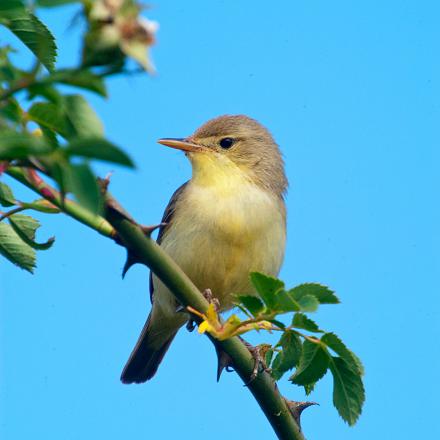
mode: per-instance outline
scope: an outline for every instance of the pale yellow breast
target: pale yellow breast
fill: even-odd
[[[189,183],[182,199],[178,202],[172,223],[165,234],[161,245],[183,269],[201,291],[209,287],[219,300],[223,309],[231,307],[232,293],[253,293],[249,280],[249,271],[258,271],[277,276],[283,259],[285,244],[285,228],[284,209],[281,201],[252,183],[239,173],[229,173],[226,179],[219,178],[214,184],[204,185],[194,179]]]

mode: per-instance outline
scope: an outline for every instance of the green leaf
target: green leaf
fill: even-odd
[[[5,207],[9,207],[15,205],[15,198],[12,191],[9,186],[2,182],[0,182],[0,204]]]
[[[97,137],[90,137],[88,138],[77,138],[72,140],[68,145],[65,151],[68,156],[78,156],[106,161],[130,167],[135,167],[129,156],[119,148],[105,139]]]
[[[10,97],[6,100],[0,101],[0,115],[11,121],[16,123],[22,121],[23,112],[20,106],[15,98]]]
[[[22,241],[10,225],[0,221],[0,254],[18,266],[32,273],[35,267],[35,252],[32,248]]]
[[[319,306],[319,303],[316,297],[311,295],[305,295],[298,299],[298,303],[300,306],[301,311],[306,312],[312,312],[316,311]]]
[[[80,95],[64,95],[64,105],[67,117],[75,131],[77,137],[103,137],[104,132],[102,123],[97,115],[85,99],[85,98]]]
[[[65,84],[81,88],[92,91],[104,97],[107,97],[107,93],[105,84],[103,79],[99,76],[95,74],[88,70],[58,70],[48,78],[48,81],[51,81]]]
[[[24,4],[22,0],[2,0],[0,3],[0,17],[4,17],[8,18],[21,14],[25,13],[26,11]]]
[[[342,341],[336,334],[332,333],[326,333],[321,337],[321,341],[324,343],[342,358],[347,364],[351,368],[355,371],[362,375],[364,374],[364,368],[359,358],[350,350],[346,346]]]
[[[301,308],[298,302],[293,299],[292,295],[291,295],[283,289],[279,289],[273,296],[274,301],[273,310],[285,313],[286,312],[295,311],[299,311]]]
[[[295,314],[292,321],[292,326],[296,328],[304,329],[310,332],[321,333],[323,332],[314,321],[306,316],[305,314],[301,313],[295,313]]]
[[[341,301],[335,296],[334,292],[327,287],[317,283],[304,283],[293,288],[288,292],[291,292],[294,298],[298,300],[306,295],[310,295],[314,296],[318,300],[320,304],[337,304]]]
[[[102,199],[95,175],[93,173],[89,165],[83,164],[74,165],[70,164],[63,169],[64,177],[67,182],[67,189],[72,192],[80,204],[93,213],[100,213],[102,209]]]
[[[280,289],[284,288],[284,283],[280,280],[276,278],[257,272],[251,272],[250,275],[251,282],[259,295],[268,308],[271,309],[276,305],[276,301],[275,294]]]
[[[358,418],[361,413],[363,404],[365,400],[365,393],[362,381],[360,375],[353,370],[345,361],[345,360],[339,357],[330,357],[329,367],[333,376],[334,383],[333,394],[333,402],[341,417],[351,426],[355,424]]]
[[[289,371],[297,365],[300,359],[302,351],[302,346],[301,341],[298,335],[291,331],[285,331],[277,345],[282,347],[282,351],[279,352],[275,358],[271,366],[272,370],[272,375],[275,380],[279,380],[285,372]]]
[[[313,391],[315,387],[316,383],[317,382],[312,382],[314,383],[304,385],[304,390],[306,394],[306,395],[310,395]]]
[[[302,355],[297,369],[293,375],[288,379],[297,385],[307,385],[316,382],[323,377],[327,370],[329,365],[329,357],[327,352],[319,342],[315,343],[305,340],[303,346]]]
[[[42,126],[55,132],[66,138],[70,138],[75,133],[65,114],[58,104],[50,102],[37,102],[31,106],[28,112],[28,118]]]
[[[82,1],[80,0],[37,0],[37,5],[41,7],[54,7],[67,4],[75,3],[79,3]]]
[[[2,129],[0,132],[0,160],[4,160],[21,159],[31,155],[36,156],[44,155],[50,153],[52,150],[51,146],[45,143],[39,138],[26,133],[19,133],[6,129]]]
[[[264,310],[264,306],[260,299],[254,296],[246,295],[239,295],[241,296],[237,296],[237,299],[241,305],[243,305],[253,316],[257,316],[258,314]]]
[[[12,11],[10,10],[8,15],[2,22],[29,48],[43,65],[50,71],[54,70],[54,65],[57,53],[57,50],[54,37],[45,25],[34,15],[25,9],[17,8]]]
[[[49,238],[46,243],[39,243],[35,242],[36,231],[40,226],[39,221],[29,216],[21,214],[15,214],[7,218],[9,221],[12,227],[17,234],[26,244],[34,249],[40,250],[44,250],[48,249],[53,245],[55,238],[53,237]]]

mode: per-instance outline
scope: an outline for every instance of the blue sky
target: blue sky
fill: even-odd
[[[342,300],[341,306],[328,306],[315,316],[324,328],[337,332],[364,361],[367,399],[361,419],[353,429],[344,424],[331,404],[331,377],[324,378],[311,398],[321,404],[304,412],[302,428],[309,439],[330,438],[347,439],[440,437],[437,419],[440,362],[438,346],[439,322],[438,276],[439,220],[438,197],[440,65],[438,54],[440,5],[433,1],[348,2],[304,1],[254,2],[248,1],[176,2],[160,0],[148,14],[162,25],[153,53],[158,75],[115,79],[110,82],[110,100],[90,99],[104,121],[108,138],[127,149],[138,165],[136,172],[105,166],[96,167],[102,174],[114,169],[111,191],[141,223],[157,224],[173,190],[190,176],[190,167],[183,155],[154,143],[157,138],[186,136],[207,119],[225,113],[244,113],[256,118],[270,129],[283,150],[290,182],[287,253],[281,276],[289,287],[304,281],[316,281],[330,285]],[[124,250],[66,217],[45,217],[40,237],[57,236],[53,250],[39,254],[39,266],[34,277],[1,260],[0,264],[0,437],[5,439],[170,438],[274,438],[269,424],[235,374],[226,374],[218,385],[215,381],[215,354],[207,338],[181,331],[154,380],[141,386],[123,386],[119,381],[120,372],[148,313],[148,272],[143,266],[134,267],[123,282],[120,276],[124,260]],[[45,11],[42,17],[59,39],[60,65],[69,65],[78,51],[75,31],[65,31],[74,7]],[[304,400],[301,390],[284,380],[280,384],[283,393],[291,399]],[[1,38],[14,39],[2,31]]]

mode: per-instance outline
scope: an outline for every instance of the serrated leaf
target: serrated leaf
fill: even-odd
[[[74,139],[70,142],[64,152],[69,156],[77,156],[101,160],[126,166],[131,167],[135,167],[129,156],[119,148],[105,139],[94,137],[90,137],[88,138],[78,138]]]
[[[32,273],[35,267],[35,251],[29,246],[23,242],[10,225],[0,221],[0,254],[18,266]]]
[[[100,95],[100,96],[107,97],[107,92],[105,84],[103,79],[99,76],[95,74],[88,70],[59,70],[52,74],[47,81],[51,81],[65,84],[81,88],[92,91]]]
[[[302,346],[301,341],[298,335],[291,331],[285,331],[277,345],[282,347],[282,351],[279,352],[275,358],[271,366],[272,370],[272,375],[275,380],[279,380],[285,372],[289,371],[297,365],[300,359],[302,351]]]
[[[295,313],[295,314],[292,321],[292,326],[298,328],[304,329],[310,332],[321,333],[323,332],[314,321],[302,313]]]
[[[67,183],[66,188],[72,192],[80,204],[93,213],[99,213],[102,209],[102,199],[95,175],[93,173],[89,165],[85,164],[80,164],[76,165],[70,164],[63,169],[64,177]]]
[[[5,207],[9,207],[15,205],[15,198],[11,189],[9,186],[2,182],[0,182],[0,204]]]
[[[12,227],[17,234],[26,244],[34,249],[41,250],[46,250],[50,248],[53,244],[55,239],[54,237],[49,238],[46,242],[42,243],[37,243],[35,240],[36,231],[40,226],[39,221],[29,216],[21,214],[15,214],[7,218],[9,221]]]
[[[329,367],[333,376],[334,383],[333,394],[333,402],[341,417],[351,426],[355,424],[358,418],[361,413],[363,404],[365,400],[365,393],[362,381],[360,375],[353,370],[341,357],[330,357]]]
[[[320,304],[316,297],[311,295],[305,295],[300,298],[297,301],[300,307],[300,310],[304,312],[313,312],[317,310]]]
[[[280,280],[276,278],[257,272],[252,272],[250,275],[251,282],[267,307],[270,309],[275,306],[276,302],[275,293],[280,289],[284,288],[284,283]]]
[[[18,133],[11,130],[4,129],[0,131],[0,160],[4,160],[21,159],[31,155],[35,156],[39,156],[47,154],[51,152],[52,148],[46,144],[39,138],[26,133]]]
[[[54,37],[45,25],[34,15],[27,10],[16,10],[17,13],[8,17],[3,22],[33,53],[38,59],[49,71],[53,70],[57,53],[57,50]]]
[[[103,137],[104,131],[102,123],[96,113],[82,95],[64,95],[64,105],[67,117],[74,129],[77,137]]]
[[[51,102],[37,102],[31,106],[28,112],[28,118],[42,126],[55,132],[66,138],[69,138],[73,136],[74,132],[73,128],[69,122],[64,112],[60,106]]]
[[[305,283],[297,286],[289,290],[292,294],[294,298],[298,300],[306,295],[310,295],[314,296],[318,300],[320,304],[337,304],[340,302],[332,290],[327,287],[317,283]]]
[[[292,295],[291,295],[283,289],[279,289],[273,294],[273,299],[274,303],[272,309],[276,311],[283,312],[283,313],[293,311],[299,311],[301,308],[298,302],[293,299]]]
[[[323,377],[327,370],[329,363],[329,358],[328,354],[319,342],[315,343],[305,340],[303,346],[302,355],[297,369],[293,375],[288,379],[297,385],[307,385],[316,382]]]
[[[317,382],[312,382],[314,383],[304,385],[303,387],[306,394],[306,395],[310,395],[313,391],[315,387],[316,383]]]
[[[257,316],[260,312],[264,310],[264,306],[261,300],[258,298],[254,296],[248,295],[240,295],[236,297],[240,304],[244,306],[253,316]]]
[[[346,346],[342,341],[336,334],[332,333],[326,333],[321,337],[321,341],[329,347],[345,361],[350,368],[362,375],[364,374],[364,368],[359,358],[350,350]]]

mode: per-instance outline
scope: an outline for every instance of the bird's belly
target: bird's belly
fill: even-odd
[[[180,266],[200,290],[209,288],[220,302],[222,310],[232,307],[233,294],[254,293],[249,280],[249,272],[258,271],[277,276],[284,255],[285,237],[285,224],[279,201],[258,190],[251,188],[237,196],[219,197],[215,192],[204,189],[196,190],[186,198],[184,206],[180,206],[169,228],[163,238],[161,245]]]

